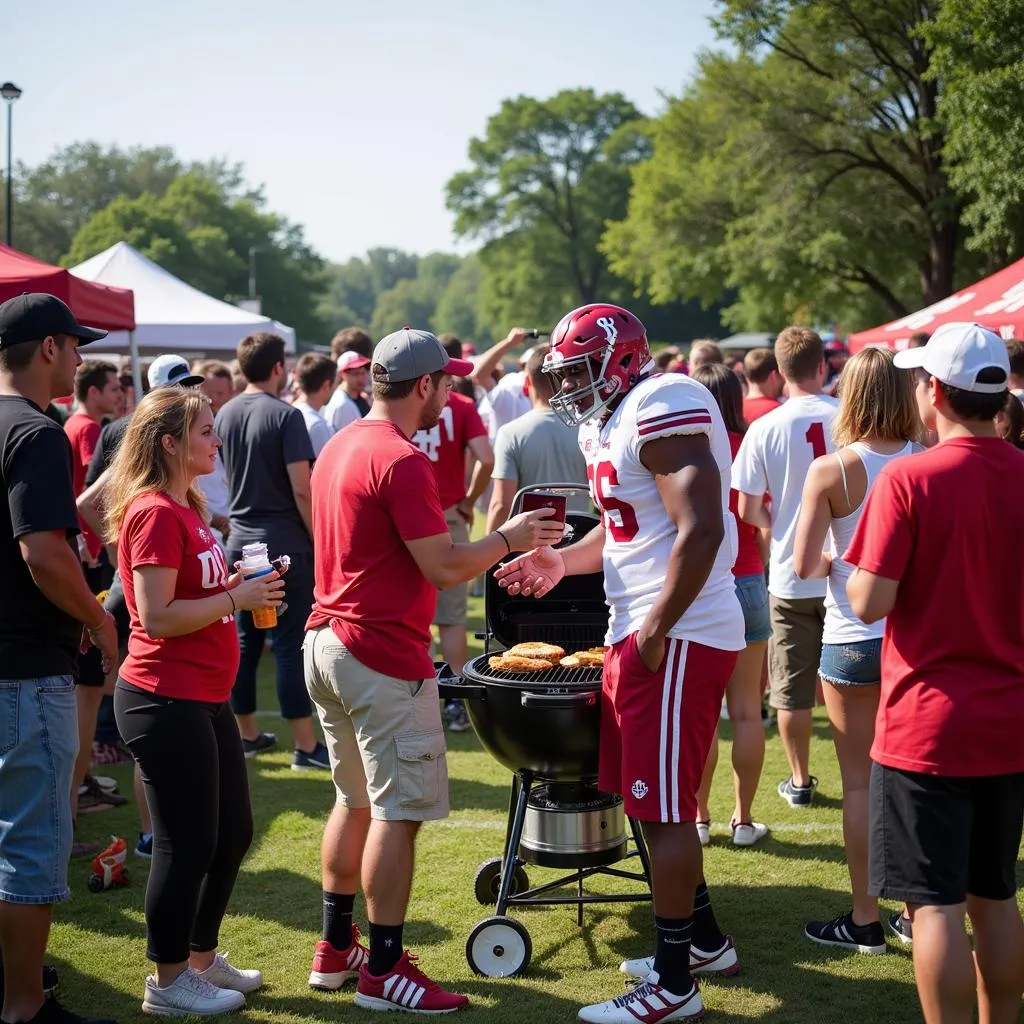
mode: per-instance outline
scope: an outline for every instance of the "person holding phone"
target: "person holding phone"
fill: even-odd
[[[165,1015],[205,1015],[237,1009],[263,980],[259,971],[237,969],[216,952],[219,928],[242,860],[251,842],[253,823],[242,742],[228,702],[239,659],[239,642],[232,616],[239,611],[279,606],[284,584],[277,572],[247,580],[229,574],[224,555],[212,532],[197,478],[214,470],[220,446],[209,401],[199,390],[171,387],[152,390],[137,406],[113,463],[107,494],[107,539],[118,543],[118,564],[130,620],[129,648],[114,691],[117,727],[140,767],[153,824],[153,858],[146,895],[147,955],[157,966],[145,982],[144,1011]]]

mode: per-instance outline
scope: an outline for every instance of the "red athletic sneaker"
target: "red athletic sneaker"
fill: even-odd
[[[391,972],[381,977],[370,976],[366,964],[361,966],[354,1004],[367,1009],[388,1011],[393,1010],[437,1014],[453,1012],[469,1005],[468,997],[443,990],[417,967],[418,958],[406,949]]]
[[[368,949],[359,942],[359,931],[354,925],[352,942],[347,949],[340,951],[336,949],[326,940],[319,941],[316,945],[308,983],[311,988],[323,991],[335,991],[341,988],[346,982],[359,976],[359,970],[368,960]]]

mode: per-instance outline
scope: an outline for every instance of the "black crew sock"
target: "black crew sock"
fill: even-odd
[[[686,995],[693,985],[689,970],[689,958],[691,938],[694,922],[693,918],[672,919],[655,916],[656,934],[656,949],[654,963],[654,969],[658,976],[658,984],[675,995]]]
[[[369,922],[369,961],[366,969],[373,976],[378,977],[388,974],[400,960],[403,950],[403,925],[389,926],[379,925]]]
[[[702,881],[696,889],[694,901],[693,927],[692,940],[694,946],[703,951],[710,952],[720,950],[726,940],[717,923],[706,884]]]
[[[348,949],[352,942],[353,933],[352,928],[353,920],[354,894],[342,894],[323,891],[323,925],[322,938],[337,950],[342,951]]]

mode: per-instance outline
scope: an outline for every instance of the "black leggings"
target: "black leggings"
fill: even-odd
[[[168,964],[186,961],[190,950],[205,952],[217,948],[219,928],[243,857],[252,842],[253,822],[243,749],[237,726],[227,702],[211,703],[157,696],[118,679],[114,699],[118,730],[139,764],[153,824],[153,858],[146,895],[147,957],[155,963]]]

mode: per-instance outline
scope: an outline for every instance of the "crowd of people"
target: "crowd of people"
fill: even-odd
[[[620,795],[650,847],[655,955],[623,963],[631,988],[580,1011],[580,1020],[611,1024],[696,1019],[704,1013],[696,978],[739,971],[739,951],[717,922],[703,868],[720,716],[731,720],[734,797],[730,842],[748,848],[770,836],[770,813],[754,814],[773,714],[790,769],[775,791],[792,808],[813,806],[812,709],[825,704],[840,770],[851,909],[807,922],[807,939],[867,955],[886,952],[886,930],[911,949],[927,1024],[972,1021],[976,1000],[983,1024],[1016,1022],[1024,981],[1024,927],[1016,903],[1015,867],[1024,821],[1024,594],[1024,552],[988,540],[1007,536],[1024,495],[1024,345],[972,324],[948,324],[897,355],[874,348],[856,354],[799,326],[731,365],[714,341],[652,355],[643,325],[625,309],[600,303],[568,313],[544,343],[520,327],[480,356],[457,338],[404,328],[376,343],[355,327],[339,332],[326,352],[289,359],[282,338],[264,332],[242,339],[232,365],[163,354],[146,366],[140,396],[126,368],[78,354],[105,334],[82,326],[56,297],[29,293],[0,305],[0,473],[8,496],[0,523],[5,610],[0,619],[0,939],[4,1024],[81,1021],[52,997],[54,970],[43,963],[53,904],[68,898],[68,859],[97,852],[75,835],[77,815],[127,802],[93,765],[131,760],[140,821],[135,854],[152,860],[144,907],[152,974],[143,981],[143,1010],[162,1015],[208,1015],[239,1009],[263,977],[218,953],[219,928],[254,829],[245,761],[278,746],[278,736],[258,728],[256,672],[269,647],[295,771],[329,770],[337,795],[322,840],[322,934],[313,951],[309,986],[331,992],[354,980],[357,1006],[444,1014],[469,1003],[432,980],[402,943],[418,827],[449,813],[444,731],[470,728],[462,705],[440,707],[430,626],[437,626],[440,656],[458,673],[467,659],[467,590],[489,569],[509,591],[543,598],[566,575],[604,571],[610,617],[602,699],[599,787]],[[568,548],[549,508],[511,515],[519,488],[574,483],[569,508],[598,512],[600,525]],[[358,889],[366,896],[367,942],[353,918]],[[882,921],[880,896],[904,905]],[[65,421],[56,404],[71,394],[75,410]]]

